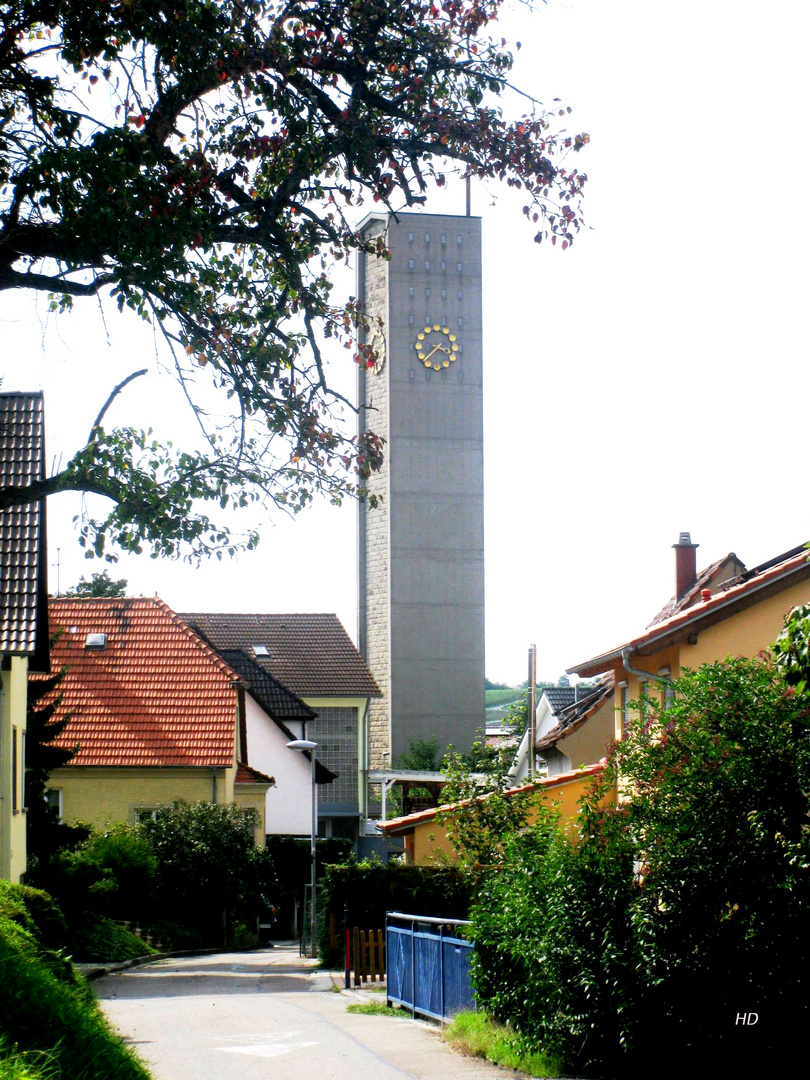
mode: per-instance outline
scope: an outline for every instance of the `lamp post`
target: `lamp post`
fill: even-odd
[[[311,893],[310,954],[313,958],[317,955],[316,950],[316,850],[317,824],[317,789],[315,772],[316,768],[316,755],[317,743],[310,740],[300,739],[291,741],[286,744],[288,748],[301,752],[309,751],[311,764]]]

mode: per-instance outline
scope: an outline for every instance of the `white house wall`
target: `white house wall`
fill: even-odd
[[[247,693],[245,703],[248,759],[250,766],[275,778],[276,786],[270,788],[266,797],[266,826],[268,834],[309,835],[311,828],[311,777],[309,760],[302,753],[287,748],[287,737]]]

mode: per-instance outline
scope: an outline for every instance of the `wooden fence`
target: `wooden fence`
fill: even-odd
[[[385,934],[383,929],[366,931],[354,926],[349,932],[350,954],[348,958],[351,982],[356,986],[360,986],[367,982],[385,982]],[[329,920],[330,943],[333,949],[338,947],[339,933],[335,918],[330,913]]]
[[[383,982],[385,978],[385,936],[382,930],[363,931],[356,927],[351,932],[352,947],[351,952],[351,967],[353,974],[353,982],[355,986],[359,986],[366,982]]]

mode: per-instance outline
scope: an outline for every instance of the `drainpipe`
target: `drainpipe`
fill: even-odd
[[[217,784],[217,770],[216,766],[211,766],[212,784],[212,803],[216,806],[218,801]]]
[[[628,673],[635,676],[643,681],[656,680],[668,685],[671,681],[669,678],[656,673],[633,667],[630,662],[632,650],[629,646],[622,649],[621,657],[623,666]]]

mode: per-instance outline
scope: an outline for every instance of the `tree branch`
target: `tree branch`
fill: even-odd
[[[132,373],[114,387],[98,414],[93,423],[91,429],[87,442],[90,443],[98,436],[101,422],[106,413],[114,400],[129,383],[139,377],[147,374],[148,369],[141,369]]]

